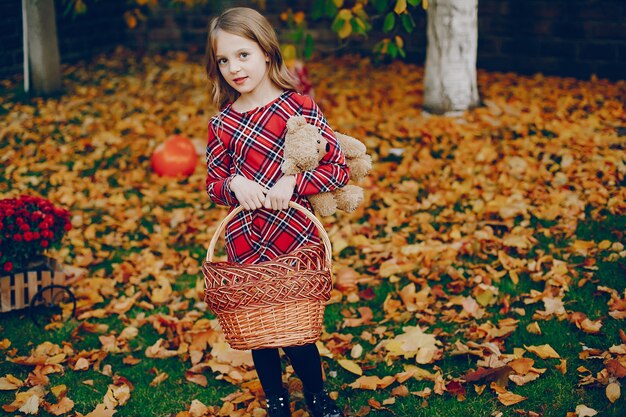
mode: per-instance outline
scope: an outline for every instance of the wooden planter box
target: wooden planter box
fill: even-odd
[[[14,273],[0,277],[0,312],[6,312],[24,308],[29,306],[31,300],[40,289],[53,284],[65,285],[66,279],[66,275],[62,271],[59,264],[53,260],[48,261],[23,271],[15,271]],[[53,291],[46,291],[44,296],[48,303],[54,294]]]

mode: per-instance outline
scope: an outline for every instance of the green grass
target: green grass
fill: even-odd
[[[611,405],[604,394],[604,387],[580,387],[577,367],[583,366],[595,373],[603,369],[601,359],[578,359],[583,346],[605,350],[620,342],[618,332],[623,324],[607,316],[609,294],[596,292],[597,285],[605,285],[623,292],[624,286],[623,274],[624,262],[607,262],[599,260],[595,280],[580,287],[572,285],[565,298],[567,311],[581,311],[593,319],[602,318],[604,324],[599,335],[590,335],[582,332],[566,320],[538,321],[543,334],[537,335],[526,332],[526,325],[533,321],[532,315],[535,310],[544,308],[541,302],[527,307],[525,316],[511,315],[520,321],[518,329],[502,342],[502,350],[510,354],[515,346],[550,344],[567,362],[567,373],[563,376],[554,366],[560,362],[555,359],[543,360],[531,354],[525,355],[536,360],[535,367],[547,369],[540,378],[520,388],[510,382],[508,389],[529,399],[509,408],[501,405],[488,387],[480,396],[473,389],[473,384],[467,384],[466,400],[459,401],[450,395],[433,395],[427,399],[412,395],[398,398],[388,409],[373,410],[371,415],[422,416],[447,416],[451,415],[488,416],[500,411],[505,416],[519,415],[515,410],[533,411],[545,416],[561,416],[574,410],[577,404],[585,404],[606,415],[619,415],[626,407],[623,397]],[[189,361],[183,362],[177,357],[165,359],[152,359],[145,357],[144,350],[161,336],[148,324],[141,328],[139,336],[130,343],[133,356],[142,360],[135,366],[123,365],[122,360],[128,353],[110,354],[101,362],[100,369],[109,364],[115,374],[127,378],[135,387],[127,404],[117,409],[116,416],[134,416],[138,415],[169,416],[188,408],[194,398],[206,404],[220,404],[220,398],[239,389],[207,371],[209,386],[204,388],[185,380],[184,373],[190,366]],[[354,305],[341,303],[328,305],[325,316],[325,328],[328,333],[337,332],[354,334],[353,343],[360,342],[368,353],[375,347],[359,338],[363,330],[372,331],[384,317],[381,306],[388,294],[396,291],[409,282],[404,278],[394,285],[385,280],[374,286],[375,299]],[[9,338],[18,355],[26,355],[45,340],[61,345],[69,341],[76,350],[101,349],[97,334],[80,332],[81,340],[72,339],[71,334],[78,324],[76,320],[70,321],[58,330],[43,332],[29,320],[26,310],[1,314],[2,338]],[[63,374],[50,374],[51,386],[65,384],[69,389],[68,395],[76,404],[74,410],[86,414],[101,402],[111,381],[110,377],[91,370],[76,372],[68,370]],[[340,392],[339,404],[356,412],[371,399],[381,402],[391,397],[391,390],[398,385],[397,381],[384,391],[355,390],[348,387],[357,377],[343,369],[333,360],[324,358],[329,388]],[[434,373],[437,366],[447,375],[460,377],[471,369],[476,369],[476,358],[468,356],[451,356],[446,354],[442,360],[422,367]],[[375,325],[339,329],[345,309],[356,311],[361,304],[373,308]],[[386,366],[383,353],[371,356],[365,375],[394,375],[412,360],[397,360]],[[533,282],[523,275],[516,286],[505,276],[498,285],[502,295],[528,293],[531,288],[540,289],[542,284]],[[611,218],[604,222],[587,222],[580,226],[591,237],[611,238],[610,229],[621,222],[624,218]],[[32,368],[14,364],[4,358],[0,362],[0,375],[12,374],[24,381]],[[449,342],[463,339],[456,331],[460,328],[458,324],[438,322],[427,330],[441,329]],[[125,326],[118,316],[91,320],[95,323],[104,323],[110,326],[107,334],[120,332]],[[196,276],[183,274],[174,285],[174,290],[180,291],[194,286]],[[411,393],[432,386],[432,382],[409,380],[404,383]],[[404,322],[385,322],[388,329],[398,334],[403,326],[418,324],[415,319]],[[155,371],[167,373],[170,377],[155,388],[149,385],[155,376]],[[1,391],[0,404],[9,404],[14,398],[14,391]],[[504,316],[491,307],[490,314],[481,320],[495,322]],[[137,306],[126,314],[130,318],[135,317],[140,310]],[[109,262],[118,261],[124,256],[118,252]],[[511,307],[525,306],[519,298]],[[442,277],[440,283],[445,287],[450,278]],[[98,268],[109,269],[111,265],[101,264]],[[48,394],[47,401],[55,402],[52,394]],[[162,307],[154,311],[167,313],[167,309]],[[296,395],[298,408],[304,404]],[[83,384],[87,380],[93,380],[93,386]],[[599,257],[607,255],[601,251]],[[50,415],[43,411],[39,415]]]

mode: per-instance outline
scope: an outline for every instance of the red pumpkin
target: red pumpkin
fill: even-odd
[[[179,176],[188,176],[193,173],[198,162],[198,156],[195,148],[192,142],[186,137],[179,135],[174,135],[158,146],[152,155],[151,162],[153,170],[160,176],[176,177]]]

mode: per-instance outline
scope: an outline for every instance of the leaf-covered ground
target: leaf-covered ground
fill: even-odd
[[[323,219],[333,242],[337,286],[325,317],[325,330],[319,343],[328,386],[349,415],[444,416],[563,416],[624,415],[626,405],[621,389],[626,373],[626,250],[623,243],[626,226],[626,117],[624,110],[626,83],[479,72],[479,86],[484,105],[453,119],[421,113],[423,68],[401,63],[376,68],[366,59],[346,57],[311,63],[316,100],[335,129],[364,140],[375,160],[375,169],[363,183],[368,201],[356,212]],[[50,324],[44,332],[34,327],[22,310],[0,315],[0,406],[9,415],[89,415],[262,416],[262,393],[248,354],[230,350],[203,303],[199,266],[217,222],[227,211],[210,203],[204,191],[202,156],[194,174],[185,180],[162,179],[150,171],[150,157],[155,147],[173,133],[183,133],[203,148],[207,121],[215,110],[208,102],[202,63],[181,53],[136,59],[124,49],[86,64],[64,68],[66,94],[59,98],[28,100],[19,96],[15,82],[3,81],[0,108],[0,195],[39,194],[71,210],[73,227],[56,257],[71,269],[73,291],[79,299],[77,320]],[[288,365],[285,381],[291,389],[295,416],[305,415],[299,382]]]

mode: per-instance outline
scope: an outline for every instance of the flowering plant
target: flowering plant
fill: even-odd
[[[65,232],[71,230],[70,214],[67,210],[56,207],[48,200],[38,197],[22,195],[21,197],[0,200],[0,264],[1,272],[10,272],[16,269],[23,269],[29,261],[41,254],[48,248],[58,246]]]

